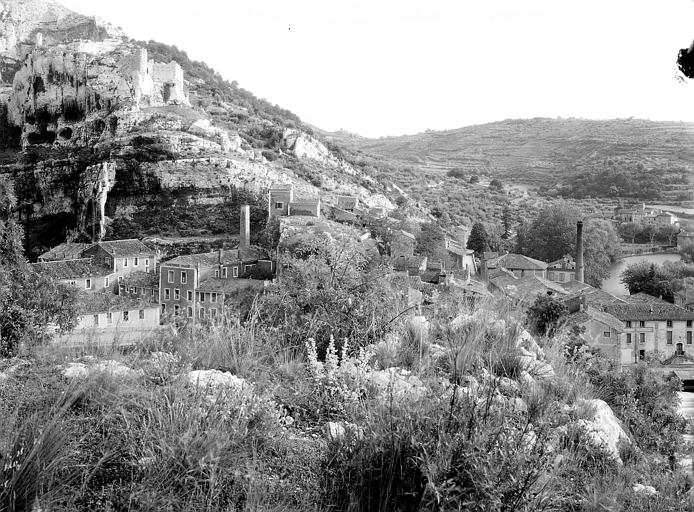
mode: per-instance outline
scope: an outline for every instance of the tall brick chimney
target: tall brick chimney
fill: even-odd
[[[250,205],[245,205],[241,207],[240,214],[240,237],[239,248],[250,247]]]
[[[583,239],[583,224],[582,220],[577,222],[576,243],[576,256],[575,260],[576,264],[576,269],[575,280],[584,283],[584,262]]]

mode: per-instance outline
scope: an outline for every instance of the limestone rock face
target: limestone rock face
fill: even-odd
[[[619,451],[619,442],[631,444],[631,440],[623,429],[614,413],[607,403],[602,400],[597,399],[587,400],[581,402],[587,409],[594,408],[595,413],[591,419],[581,419],[577,420],[577,424],[584,429],[589,436],[594,445],[603,449],[615,460],[622,463]]]
[[[15,58],[20,58],[38,43],[42,45],[56,44],[75,39],[87,39],[96,41],[124,36],[122,31],[99,19],[78,14],[51,0],[0,0],[0,55]]]

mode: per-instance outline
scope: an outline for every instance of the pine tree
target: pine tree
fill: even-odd
[[[475,251],[476,255],[480,255],[488,249],[489,243],[489,237],[483,224],[478,222],[473,225],[470,235],[468,239],[467,248]]]

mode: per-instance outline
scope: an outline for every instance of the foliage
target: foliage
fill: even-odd
[[[483,224],[477,221],[473,226],[470,233],[467,244],[467,248],[475,251],[478,256],[489,249],[489,238],[486,230]]]
[[[417,254],[428,257],[430,261],[434,261],[445,260],[447,256],[445,245],[445,234],[441,228],[434,222],[429,222],[421,225],[421,229],[417,236],[415,252]]]
[[[528,309],[527,314],[529,322],[536,333],[542,336],[552,335],[557,329],[568,315],[568,309],[561,301],[553,297],[545,295],[539,295],[534,302]]]
[[[658,265],[644,261],[639,261],[630,265],[624,270],[620,276],[620,280],[627,288],[631,295],[642,292],[656,297],[660,297],[669,302],[673,302],[674,300],[672,285],[672,275],[665,271]]]
[[[356,349],[384,333],[393,319],[397,317],[401,306],[394,296],[384,268],[369,266],[367,256],[361,245],[353,242],[334,242],[326,238],[316,237],[303,251],[305,259],[285,254],[277,264],[281,266],[280,277],[263,297],[260,304],[261,321],[266,324],[283,327],[282,332],[287,346],[302,346],[305,339],[314,338],[320,353],[324,354],[332,335],[338,340],[350,339]]]
[[[517,241],[517,250],[522,254],[548,262],[558,260],[566,254],[576,254],[576,222],[584,216],[577,208],[565,202],[555,202],[540,210],[532,223],[520,225]],[[609,266],[619,258],[619,238],[611,222],[600,219],[588,219],[584,224],[584,245],[585,279],[588,284],[598,287],[609,274]]]
[[[624,223],[619,226],[619,234],[625,240],[631,243],[653,243],[657,242],[665,244],[674,244],[679,228],[673,225],[659,226],[648,224]]]

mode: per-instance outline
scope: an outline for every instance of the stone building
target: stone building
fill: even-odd
[[[494,253],[485,253],[481,263],[483,276],[488,275],[489,271],[494,269],[501,268],[509,271],[517,277],[534,276],[541,278],[546,279],[547,275],[547,263],[523,255],[508,253],[501,255]]]
[[[90,257],[68,260],[64,260],[41,262],[32,264],[33,269],[38,273],[52,278],[64,284],[74,286],[88,293],[100,292],[106,290],[112,292],[117,281],[117,275],[111,267]]]
[[[551,281],[560,282],[568,282],[575,279],[576,275],[576,263],[574,259],[571,255],[567,254],[560,259],[547,264],[547,279]]]
[[[390,247],[390,254],[393,258],[410,257],[414,255],[416,244],[416,237],[412,234],[403,230],[397,230],[392,233]]]
[[[287,216],[298,215],[319,217],[321,209],[321,202],[320,198],[303,198],[299,199],[294,197],[294,189],[292,184],[281,184],[270,187],[268,194],[268,216],[271,218],[279,216]]]
[[[157,253],[139,240],[135,239],[118,240],[97,242],[91,245],[81,253],[83,257],[91,257],[96,261],[110,268],[113,274],[117,275],[119,282],[126,276],[135,272],[155,272],[157,264]]]

